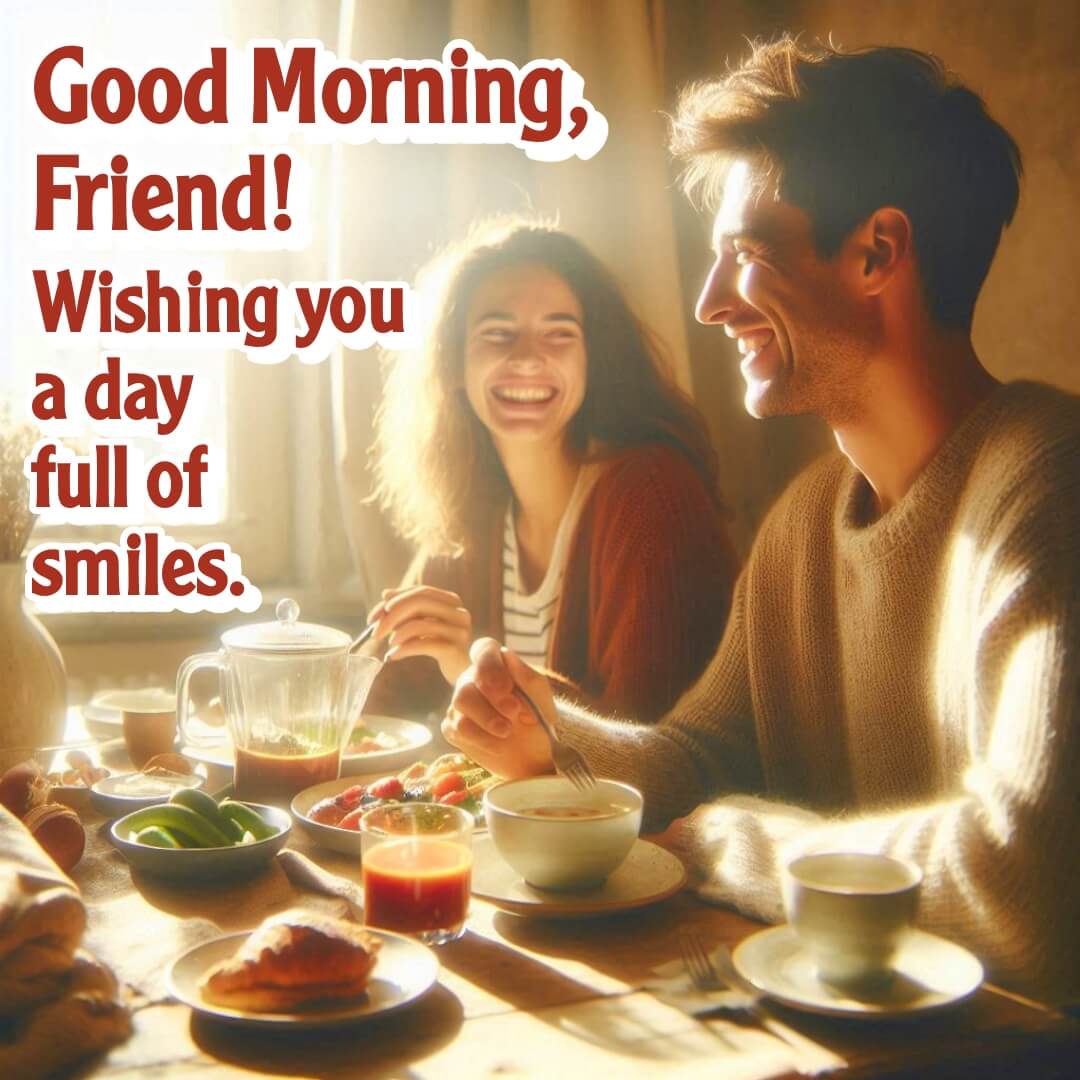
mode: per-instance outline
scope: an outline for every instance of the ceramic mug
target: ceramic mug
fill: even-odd
[[[914,923],[922,874],[918,866],[890,856],[855,853],[819,853],[796,858],[786,868],[783,879],[784,903],[788,921],[816,964],[819,977],[828,982],[843,985],[856,985],[886,981],[892,974],[893,959]]]
[[[118,691],[110,695],[110,703],[120,710],[124,740],[130,758],[136,769],[141,769],[148,760],[156,755],[174,752],[177,732],[177,713],[175,696],[171,692],[155,689],[138,691]]]

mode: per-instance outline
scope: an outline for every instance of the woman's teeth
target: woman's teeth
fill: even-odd
[[[517,403],[541,403],[549,401],[555,396],[554,388],[528,387],[498,387],[493,390],[494,396],[501,400]]]

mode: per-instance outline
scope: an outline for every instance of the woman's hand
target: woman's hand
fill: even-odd
[[[443,676],[452,685],[469,665],[469,648],[472,637],[472,623],[470,614],[457,594],[429,586],[416,586],[408,588],[383,590],[381,601],[369,612],[368,623],[376,622],[375,641],[387,639],[390,646],[384,658],[390,662],[413,656],[428,656],[436,660]]]
[[[517,778],[553,772],[550,741],[528,706],[513,691],[518,684],[525,690],[552,725],[556,723],[556,709],[548,680],[526,664],[515,654],[492,639],[481,639],[473,644],[470,653],[472,663],[459,678],[442,730],[445,739],[496,775],[508,778]]]

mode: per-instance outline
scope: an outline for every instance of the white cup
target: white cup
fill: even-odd
[[[916,865],[889,856],[857,853],[824,853],[802,856],[789,863],[783,877],[784,903],[788,921],[816,964],[819,977],[825,981],[846,986],[883,982],[892,976],[894,958],[914,922],[922,873]]]

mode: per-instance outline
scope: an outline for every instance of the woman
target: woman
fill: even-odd
[[[662,371],[655,342],[629,309],[610,273],[574,238],[546,225],[515,220],[481,226],[460,246],[438,257],[421,276],[420,290],[435,305],[423,348],[393,358],[376,424],[377,496],[419,553],[402,587],[386,591],[368,617],[389,649],[369,707],[374,711],[442,710],[476,637],[496,636],[557,681],[559,691],[608,710],[657,719],[701,673],[723,631],[738,561],[725,531],[716,486],[716,462],[701,416]]]

